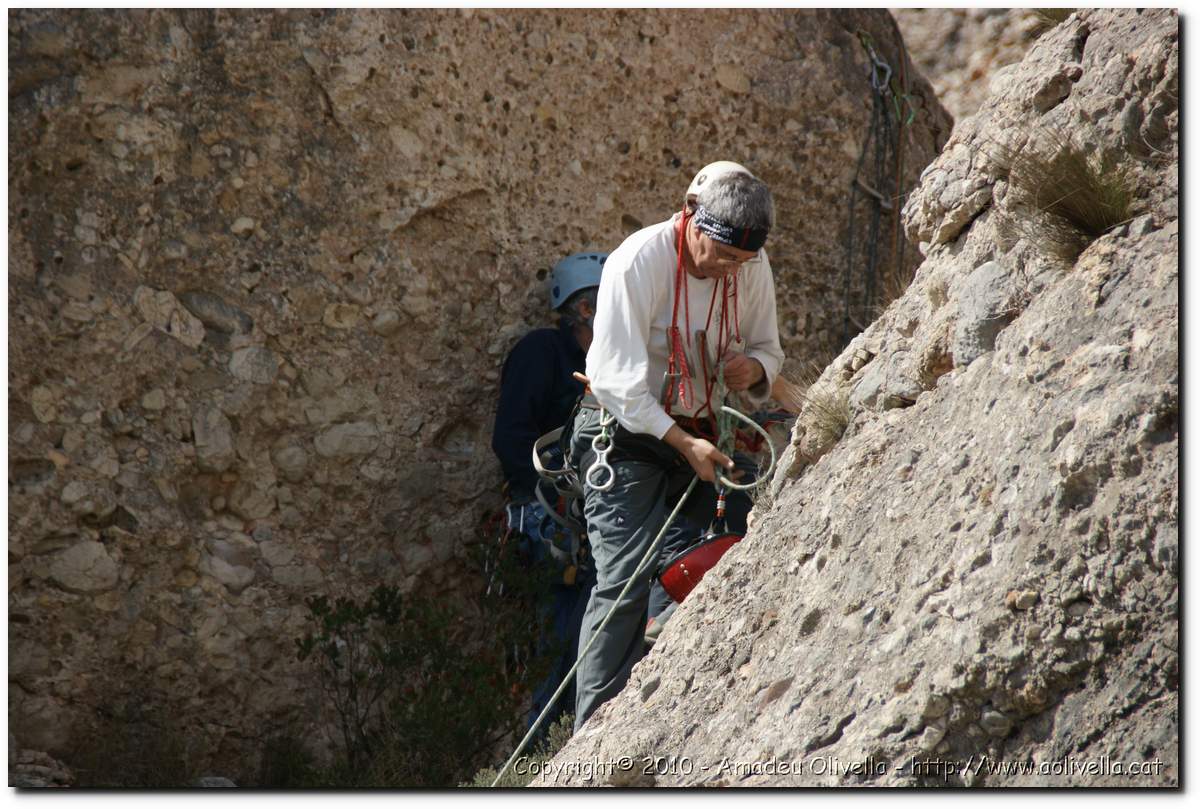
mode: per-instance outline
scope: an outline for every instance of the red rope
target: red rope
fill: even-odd
[[[677,249],[677,263],[671,328],[668,337],[670,352],[668,363],[668,375],[679,373],[678,399],[683,409],[691,409],[695,399],[684,344],[691,347],[690,307],[687,292],[687,273],[684,267],[683,252],[686,228],[692,214],[685,205],[678,228]],[[734,338],[741,342],[737,286],[738,272],[726,277],[714,284],[705,326],[706,335],[711,327],[718,290],[721,290],[722,305],[718,333],[716,357],[719,363],[731,346]],[[709,420],[715,421],[715,412],[712,406],[712,395],[715,389],[716,379],[711,377],[706,350],[702,350],[700,360],[705,382],[705,400],[703,405],[692,417],[693,428],[700,433],[699,418],[707,411]],[[679,301],[682,293],[684,301],[686,338],[681,338],[678,326]],[[731,300],[733,308],[732,318],[728,313]],[[668,401],[665,411],[670,415],[671,408]]]
[[[737,341],[741,343],[740,326],[740,316],[738,302],[738,279],[740,271],[734,274],[732,283],[733,295],[733,304],[735,332]]]
[[[681,407],[690,409],[694,401],[694,397],[684,344],[685,340],[690,347],[690,306],[686,292],[687,286],[687,276],[683,260],[683,252],[685,232],[691,213],[685,205],[678,230],[677,249],[677,262],[671,330],[668,336],[670,347],[668,366],[668,374],[672,376],[679,373],[678,396]],[[678,326],[679,300],[682,293],[684,301],[685,327],[688,332],[686,338],[681,339]],[[670,396],[665,404],[666,412],[671,413]]]

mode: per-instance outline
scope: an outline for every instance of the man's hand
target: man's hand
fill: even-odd
[[[719,466],[728,471],[733,469],[734,463],[729,457],[722,453],[710,442],[704,439],[692,436],[674,424],[663,437],[664,441],[682,454],[702,481],[714,482],[716,475],[715,467]]]
[[[733,391],[743,391],[752,387],[765,376],[765,370],[759,361],[741,353],[730,353],[725,356],[724,380],[727,387]]]

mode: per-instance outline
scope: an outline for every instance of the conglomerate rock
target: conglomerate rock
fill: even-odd
[[[500,363],[521,333],[548,320],[543,280],[552,262],[573,251],[614,248],[627,233],[676,211],[691,175],[711,159],[741,160],[772,185],[780,217],[771,241],[784,343],[794,365],[839,342],[848,195],[874,107],[864,40],[894,66],[899,56],[894,24],[884,11],[145,11],[14,11],[9,15],[10,638],[45,662],[10,686],[10,726],[23,746],[59,754],[86,736],[98,707],[133,695],[187,724],[196,748],[240,764],[264,736],[300,716],[300,731],[316,739],[317,693],[293,657],[308,594],[362,594],[380,582],[442,594],[473,586],[468,551],[481,517],[498,507],[499,470],[488,445]],[[949,120],[916,70],[908,70],[912,124],[904,129],[903,189],[909,189],[949,135]]]
[[[977,112],[989,94],[988,79],[995,70],[1020,61],[1027,49],[1053,21],[1047,14],[1066,12],[1070,9],[986,8],[900,8],[892,11],[901,30],[911,58],[934,87],[939,100],[957,121]]]
[[[692,591],[618,697],[600,708],[546,769],[538,784],[774,785],[1168,786],[1180,783],[1179,720],[1178,16],[1173,10],[1127,10],[1078,12],[1037,41],[1021,63],[1004,71],[978,115],[959,126],[906,205],[907,228],[926,256],[910,289],[826,369],[817,388],[855,403],[841,441],[811,441],[814,402],[807,404],[769,491],[756,506],[749,535]],[[1010,205],[1015,180],[989,150],[996,141],[1040,150],[1059,144],[1064,131],[1095,156],[1119,152],[1134,195],[1133,220],[1112,226],[1067,267],[1036,229],[1003,226],[1035,213]],[[1067,68],[1075,78],[1058,103],[1043,109],[1039,92]],[[853,394],[877,368],[868,397]]]

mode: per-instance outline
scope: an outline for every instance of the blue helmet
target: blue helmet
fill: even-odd
[[[580,290],[599,286],[603,266],[608,257],[608,253],[577,253],[560,260],[554,267],[551,274],[550,304],[551,310],[557,310],[574,294]]]

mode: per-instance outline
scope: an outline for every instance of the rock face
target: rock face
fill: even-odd
[[[18,750],[10,733],[9,756],[9,786],[28,789],[39,788],[69,787],[74,785],[74,774],[61,762],[43,753],[33,750]]]
[[[441,591],[471,582],[468,552],[481,517],[498,507],[500,473],[488,446],[500,363],[521,333],[548,320],[543,277],[558,257],[585,249],[612,249],[629,231],[671,215],[695,171],[715,158],[744,161],[774,187],[780,223],[771,240],[784,342],[794,364],[837,344],[847,221],[846,200],[873,110],[864,37],[894,66],[900,56],[893,24],[885,12],[449,11],[83,12],[16,10],[9,16],[10,637],[55,662],[10,688],[10,724],[21,744],[59,754],[111,694],[130,691],[132,670],[153,678],[171,702],[162,709],[187,721],[225,761],[240,762],[260,737],[299,713],[307,696],[291,642],[303,627],[305,595],[365,592],[380,581]],[[917,71],[909,70],[915,118],[904,130],[903,189],[910,189],[949,135],[950,121]]]
[[[1070,11],[1066,9],[1051,10],[987,8],[929,9],[906,8],[893,11],[912,59],[934,87],[939,100],[957,120],[975,114],[989,94],[988,79],[995,70],[1020,61],[1027,49],[1047,27],[1052,27],[1056,22],[1044,15]]]
[[[977,117],[959,126],[905,209],[910,238],[924,243],[925,260],[909,290],[827,368],[818,384],[847,398],[877,368],[873,397],[859,397],[841,441],[811,442],[815,405],[808,404],[769,491],[756,506],[750,533],[690,595],[620,695],[600,709],[556,758],[558,776],[540,784],[787,785],[1165,786],[1179,784],[1178,533],[1178,16],[1171,10],[1082,11],[1043,37],[1020,64],[1003,73]],[[990,137],[1039,140],[1051,128],[1075,130],[1096,152],[1122,151],[1138,217],[1099,236],[1069,265],[1048,256],[1045,242],[1008,233],[1013,188],[985,153]],[[1080,68],[1067,97],[1041,112],[1036,96],[1066,65]],[[622,760],[632,768],[583,776],[570,763]],[[960,226],[956,209],[973,210]]]

